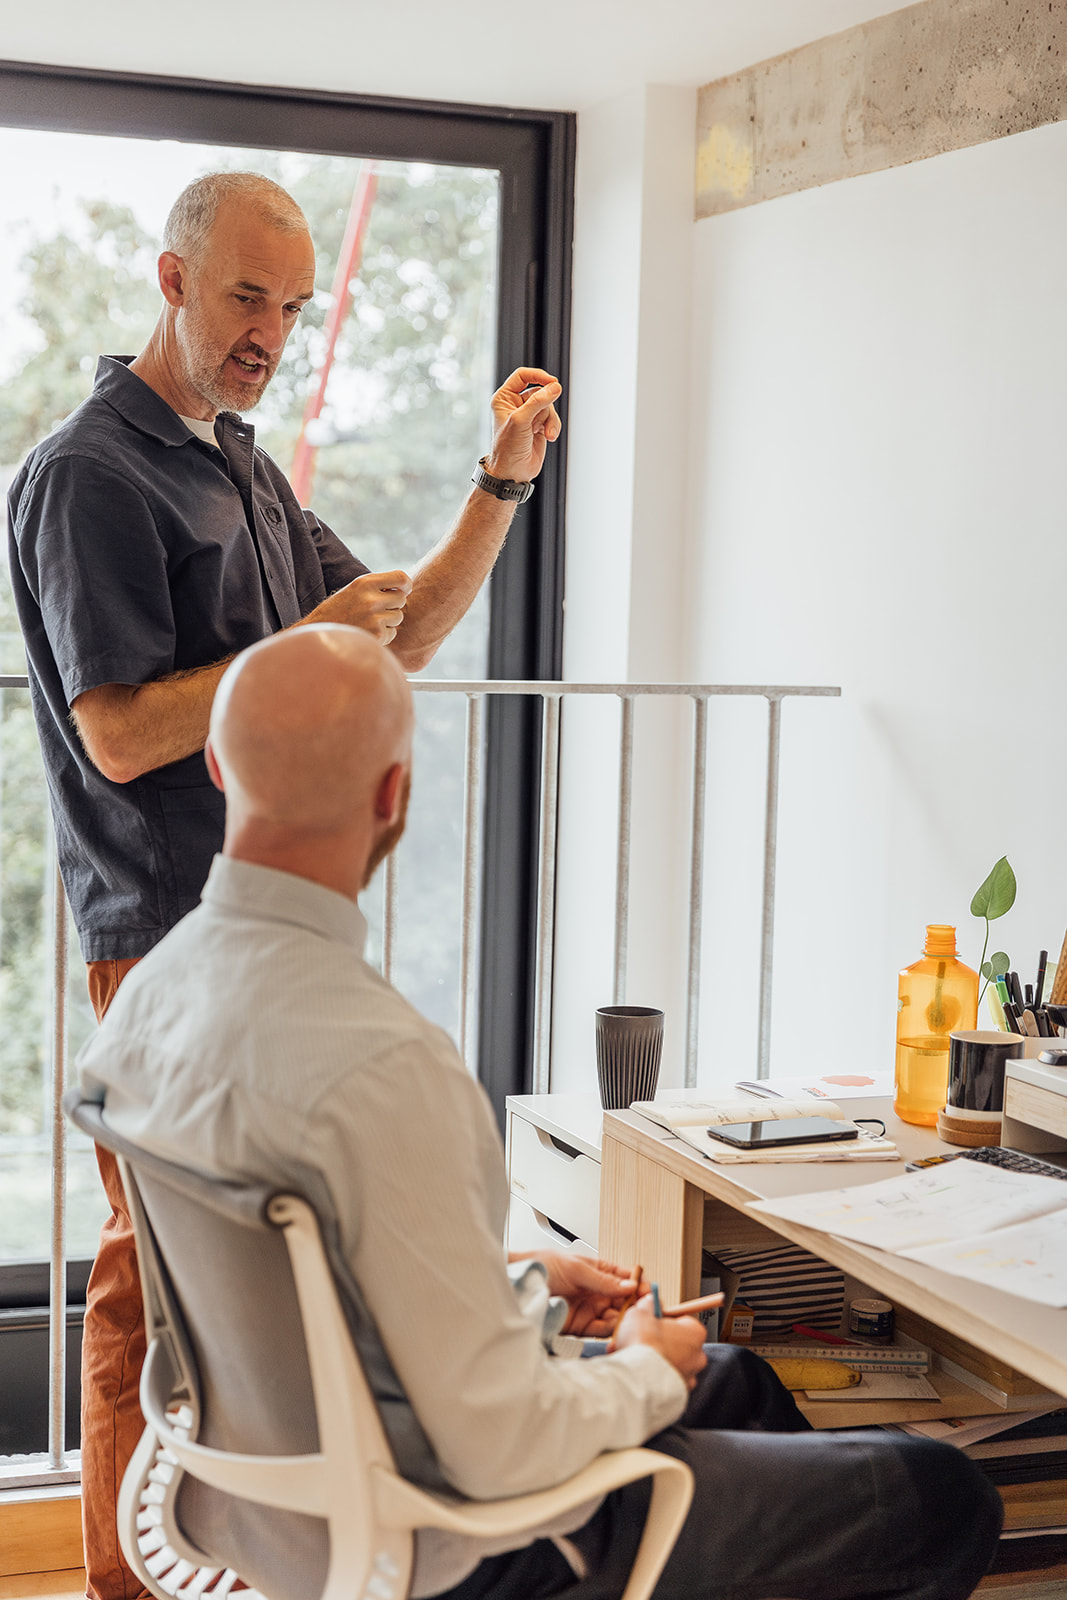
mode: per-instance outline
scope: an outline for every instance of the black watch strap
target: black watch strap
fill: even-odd
[[[522,482],[494,477],[486,469],[487,456],[480,459],[471,480],[476,486],[501,500],[521,504],[525,503],[535,490],[533,481]]]

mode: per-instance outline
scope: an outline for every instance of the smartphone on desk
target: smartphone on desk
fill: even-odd
[[[854,1125],[820,1117],[798,1118],[756,1121],[708,1127],[707,1134],[737,1147],[747,1149],[759,1149],[785,1145],[855,1139],[859,1131]]]

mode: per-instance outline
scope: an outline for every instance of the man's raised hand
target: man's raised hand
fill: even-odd
[[[493,397],[491,402],[494,421],[494,440],[486,462],[487,471],[493,476],[519,482],[529,482],[540,472],[548,444],[559,437],[562,426],[554,404],[562,393],[562,386],[552,375],[542,369],[522,367],[513,372]]]

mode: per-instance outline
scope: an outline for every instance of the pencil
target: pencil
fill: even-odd
[[[654,1314],[657,1319],[661,1319],[663,1314],[660,1299],[658,1282],[651,1285],[651,1292]]]
[[[684,1302],[672,1308],[663,1311],[661,1316],[668,1318],[692,1315],[701,1311],[722,1305],[724,1298],[723,1293],[714,1293]]]

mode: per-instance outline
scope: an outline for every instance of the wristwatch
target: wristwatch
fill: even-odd
[[[535,491],[533,481],[522,482],[494,477],[486,469],[487,456],[483,456],[480,460],[471,481],[478,487],[501,500],[521,504],[525,503]]]

